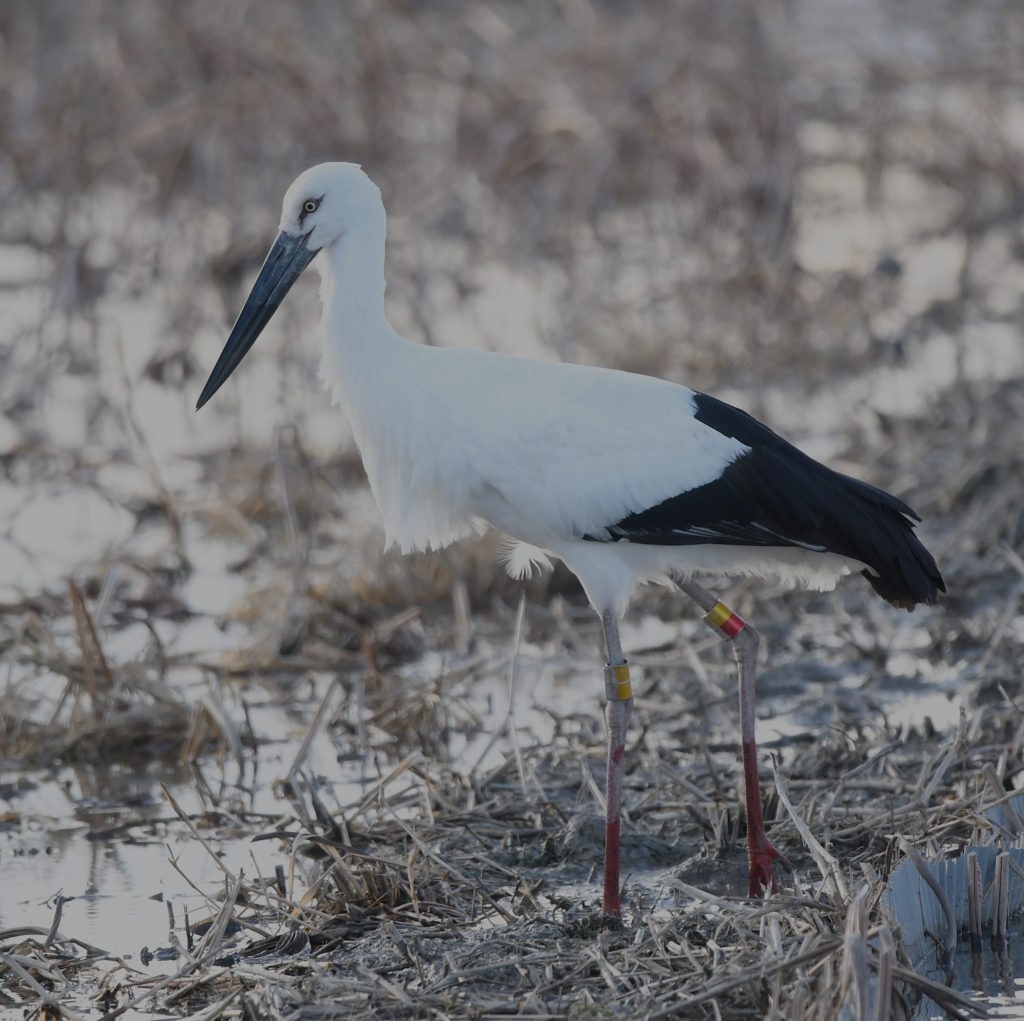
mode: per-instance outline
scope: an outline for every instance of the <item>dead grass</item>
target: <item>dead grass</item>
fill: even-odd
[[[72,978],[107,990],[102,1000],[111,1018],[127,1007],[146,1013],[364,1018],[641,1016],[830,1018],[862,996],[850,971],[861,957],[865,976],[878,967],[878,898],[895,860],[895,834],[927,834],[932,853],[995,837],[981,812],[1000,798],[983,775],[994,746],[1004,750],[1008,774],[1021,768],[1019,715],[1013,744],[984,727],[980,717],[939,746],[914,733],[847,769],[826,752],[795,758],[783,784],[795,806],[773,829],[798,867],[784,894],[760,904],[721,891],[741,887],[742,848],[727,821],[711,854],[729,863],[725,875],[695,861],[662,874],[656,901],[648,885],[627,881],[625,925],[609,926],[579,899],[554,890],[571,875],[581,875],[566,811],[576,797],[564,748],[524,750],[543,795],[524,799],[513,760],[483,777],[445,771],[422,754],[408,756],[357,804],[335,806],[328,789],[305,777],[288,791],[292,810],[273,820],[251,820],[253,839],[278,842],[282,860],[276,874],[244,880],[227,874],[220,910],[208,923],[187,925],[175,976],[156,980],[62,936],[55,918],[54,934],[0,933],[8,996],[59,1003]],[[655,847],[694,792],[660,783],[658,795],[667,801],[632,820],[634,850]],[[713,787],[699,751],[683,750],[680,771],[715,811],[730,815],[739,778],[736,766],[718,764],[723,792]],[[961,995],[899,966],[893,1011],[924,989],[956,1017],[972,1014]],[[641,788],[654,767],[641,741],[629,779]],[[211,819],[192,831],[215,854],[220,838]],[[828,849],[801,848],[794,823],[827,841]],[[600,840],[591,839],[582,852],[597,861]]]

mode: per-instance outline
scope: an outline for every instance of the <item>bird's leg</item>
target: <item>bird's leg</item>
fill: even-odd
[[[620,864],[620,829],[621,795],[626,738],[633,702],[628,665],[622,653],[617,616],[614,611],[604,610],[601,616],[607,652],[607,662],[604,669],[605,690],[607,699],[605,713],[608,736],[606,796],[606,834],[603,915],[621,917],[619,884]]]
[[[731,642],[738,667],[742,750],[746,799],[749,866],[749,896],[759,897],[763,886],[777,893],[778,884],[774,871],[774,859],[778,858],[786,868],[790,868],[789,861],[768,840],[764,827],[759,783],[755,732],[756,660],[759,637],[757,631],[696,582],[677,579],[681,589],[705,611],[704,621],[723,637]]]

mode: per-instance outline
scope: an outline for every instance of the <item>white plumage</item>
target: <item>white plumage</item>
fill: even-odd
[[[349,417],[389,541],[404,551],[436,549],[489,524],[506,536],[504,560],[514,575],[555,555],[576,574],[602,620],[610,661],[606,675],[610,736],[605,913],[618,914],[618,799],[630,690],[618,636],[618,622],[638,581],[673,579],[708,612],[710,622],[734,642],[742,630],[741,690],[751,856],[751,892],[775,882],[771,863],[779,855],[764,836],[753,754],[753,648],[757,634],[691,580],[694,572],[767,575],[821,590],[852,570],[862,571],[883,597],[902,607],[933,600],[942,583],[934,562],[913,535],[910,509],[888,494],[838,474],[811,460],[744,413],[684,387],[652,377],[577,365],[546,363],[487,352],[431,347],[409,342],[393,331],[384,314],[385,212],[378,189],[357,165],[327,162],[302,173],[285,194],[279,235],[198,402],[201,408],[238,365],[298,275],[319,252],[324,342],[321,376]]]
[[[326,195],[329,177],[344,182],[344,199],[362,212],[330,245],[330,219],[314,231],[308,243],[325,245],[320,261],[324,346],[320,377],[349,416],[373,493],[381,509],[388,543],[405,551],[436,550],[488,524],[535,551],[561,557],[579,578],[595,606],[613,603],[620,616],[636,583],[666,578],[671,571],[769,575],[817,589],[833,588],[840,575],[866,565],[791,549],[783,556],[757,557],[745,546],[733,552],[707,546],[603,548],[596,564],[582,535],[601,535],[609,524],[720,477],[723,467],[750,448],[694,419],[693,391],[661,379],[602,368],[542,362],[497,353],[416,345],[398,335],[384,317],[384,208],[377,187],[354,165],[326,164],[306,171],[285,196],[281,230],[303,229],[291,212],[307,195]],[[525,550],[511,555],[515,565],[539,555]]]

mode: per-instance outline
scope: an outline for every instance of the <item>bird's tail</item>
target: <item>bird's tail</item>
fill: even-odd
[[[905,548],[884,573],[875,573],[866,568],[862,573],[877,593],[896,608],[912,612],[918,603],[932,604],[936,602],[939,592],[946,592],[945,584],[933,557],[912,531],[905,532]]]
[[[944,581],[933,557],[914,532],[915,523],[920,517],[906,504],[882,490],[844,476],[844,480],[855,492],[857,498],[867,501],[871,508],[869,528],[859,530],[857,557],[869,567],[862,572],[877,593],[896,608],[912,611],[918,603],[935,604],[940,592],[946,592]]]

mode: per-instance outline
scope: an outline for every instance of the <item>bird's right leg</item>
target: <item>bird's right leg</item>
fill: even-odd
[[[603,915],[621,918],[620,897],[620,852],[621,796],[626,738],[633,702],[628,665],[622,653],[617,616],[614,611],[604,610],[601,616],[607,653],[604,675],[607,702],[605,710],[608,738],[606,796],[606,834]]]
[[[676,578],[680,588],[705,611],[705,622],[720,635],[731,642],[738,667],[742,752],[746,797],[749,868],[749,896],[759,898],[763,887],[777,893],[778,883],[774,871],[774,859],[778,858],[786,868],[791,868],[786,858],[768,839],[764,826],[759,782],[755,731],[756,661],[759,638],[757,631],[695,581]]]

